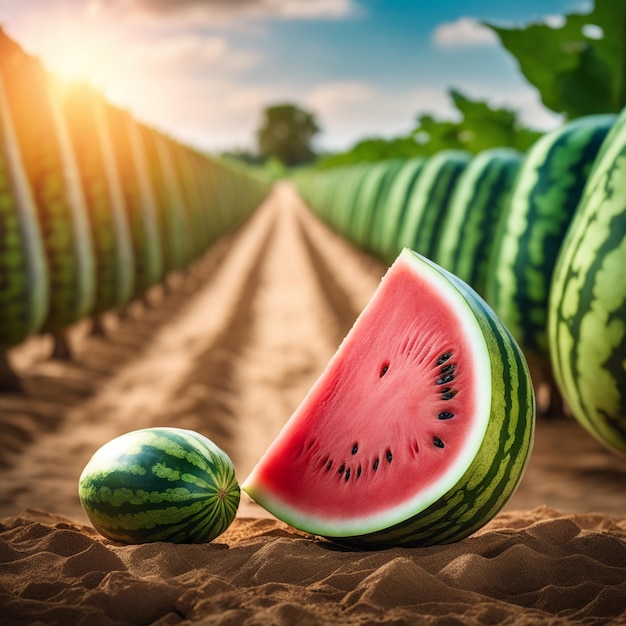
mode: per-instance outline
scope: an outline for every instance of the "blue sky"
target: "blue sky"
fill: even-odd
[[[541,106],[535,90],[524,81],[513,58],[499,44],[497,38],[480,24],[481,19],[515,26],[542,19],[557,27],[562,15],[571,11],[586,12],[591,6],[590,0],[528,0],[506,3],[499,0],[441,0],[434,2],[411,0],[55,0],[0,0],[0,20],[6,32],[58,74],[89,80],[113,102],[130,109],[137,118],[191,144],[212,151],[255,147],[255,134],[263,107],[280,102],[291,101],[315,113],[322,131],[316,142],[321,149],[344,150],[362,137],[403,135],[413,127],[417,114],[432,113],[442,118],[455,116],[447,92],[454,87],[475,98],[516,109],[527,124],[541,129],[555,126],[560,120]]]

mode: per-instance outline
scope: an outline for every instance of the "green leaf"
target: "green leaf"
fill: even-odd
[[[457,108],[461,113],[463,117],[458,127],[458,135],[464,149],[477,153],[490,148],[503,146],[515,148],[523,152],[527,150],[539,137],[541,133],[523,127],[519,121],[515,111],[505,108],[492,108],[486,101],[472,100],[456,90],[451,90],[450,94]]]
[[[573,13],[565,16],[563,25],[556,28],[544,23],[531,24],[523,28],[505,28],[488,23],[484,24],[497,33],[504,47],[517,59],[521,71],[528,81],[538,89],[543,103],[546,107],[571,119],[589,114],[618,112],[626,106],[626,2],[622,0],[597,0],[591,13]]]

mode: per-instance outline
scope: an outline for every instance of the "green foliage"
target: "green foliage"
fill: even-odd
[[[418,125],[408,136],[389,139],[371,138],[361,141],[345,153],[327,156],[319,160],[318,165],[322,169],[355,163],[380,161],[395,158],[409,158],[417,156],[431,156],[443,150],[466,150],[473,153],[478,153],[489,148],[500,147],[509,147],[524,152],[541,136],[540,132],[524,127],[519,120],[515,111],[504,108],[493,108],[485,101],[471,99],[456,90],[451,90],[450,95],[460,115],[460,120],[440,120],[429,114],[418,116]]]
[[[311,144],[313,138],[319,131],[314,115],[292,104],[280,104],[265,108],[263,115],[263,122],[257,134],[260,155],[265,158],[275,157],[286,166],[290,167],[313,161],[315,157]]]
[[[246,149],[235,149],[229,151],[223,152],[220,156],[225,159],[250,165],[263,165],[264,159],[256,153]]]
[[[461,113],[463,117],[456,130],[457,136],[461,143],[460,147],[474,153],[496,147],[510,147],[524,152],[541,136],[540,132],[524,127],[518,119],[516,112],[505,108],[491,108],[487,102],[469,99],[458,91],[452,89],[451,96],[457,108]]]
[[[523,28],[506,28],[487,23],[485,24],[497,33],[504,47],[518,60],[521,71],[528,81],[538,89],[543,103],[546,107],[571,119],[585,115],[601,113],[616,113],[626,106],[626,2],[622,0],[596,0],[594,8],[588,14],[574,13],[565,16],[563,25],[556,28],[544,23],[531,24]]]
[[[515,111],[505,108],[493,108],[485,101],[471,99],[456,90],[451,90],[450,95],[461,116],[460,121],[438,120],[430,115],[423,115],[418,118],[418,126],[412,133],[421,145],[421,154],[430,156],[446,149],[460,149],[478,153],[490,148],[501,147],[510,147],[524,152],[538,139],[541,133],[524,127],[518,119]]]
[[[347,152],[329,155],[320,158],[317,165],[320,169],[324,169],[356,163],[375,162],[395,158],[403,158],[407,159],[422,153],[420,147],[412,136],[387,139],[377,137],[364,139],[356,144]]]

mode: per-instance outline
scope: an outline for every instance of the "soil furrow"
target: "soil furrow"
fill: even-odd
[[[197,381],[205,365],[203,379],[209,388],[215,379],[224,380],[224,364],[237,360],[229,353],[245,340],[251,312],[248,307],[253,291],[259,283],[257,273],[274,227],[270,205],[261,208],[232,240],[225,258],[213,271],[205,285],[197,285],[197,291],[186,301],[181,301],[179,311],[171,311],[170,319],[151,337],[149,345],[133,359],[119,367],[110,362],[112,375],[91,398],[64,409],[61,405],[55,417],[59,423],[55,431],[36,435],[31,445],[18,456],[11,467],[2,472],[2,490],[0,494],[0,517],[15,514],[28,507],[43,508],[79,519],[85,519],[76,492],[79,475],[92,453],[101,445],[113,437],[133,429],[161,425],[189,427],[214,437],[225,449],[229,449],[230,428],[225,425],[231,418],[227,401],[223,407],[218,400],[198,414],[192,399],[202,399]],[[215,393],[216,398],[228,397],[229,391],[222,383],[220,391]],[[210,432],[213,423],[218,424],[216,433]],[[218,419],[216,406],[222,414]]]
[[[241,388],[237,409],[239,416],[240,433],[237,439],[237,466],[240,477],[244,479],[261,452],[266,449],[324,368],[337,347],[338,339],[335,333],[330,331],[335,325],[334,307],[317,279],[317,269],[305,243],[299,223],[297,197],[291,188],[280,184],[273,197],[278,217],[276,231],[262,269],[261,278],[262,286],[254,303],[254,327],[253,340],[243,351],[237,372],[237,381]]]
[[[324,224],[315,214],[308,210],[301,199],[294,193],[294,202],[298,208],[297,215],[312,259],[316,267],[320,284],[335,309],[338,326],[341,330],[342,338],[371,298],[387,268],[381,261],[359,249]]]

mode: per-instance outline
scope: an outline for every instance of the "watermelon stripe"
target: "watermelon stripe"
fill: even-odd
[[[498,224],[508,205],[513,185],[522,161],[522,156],[519,152],[508,149],[491,149],[483,152],[475,157],[460,177],[452,199],[449,211],[434,260],[473,287],[479,294],[484,295],[485,291],[489,259]]]
[[[448,206],[456,181],[470,160],[470,154],[459,150],[445,150],[429,158],[424,166],[409,202],[403,224],[399,228],[399,239],[397,243],[397,249],[408,247],[429,258],[434,251],[437,240],[439,228],[447,211]]]
[[[395,179],[389,195],[388,204],[384,218],[381,222],[379,231],[373,233],[375,240],[375,251],[386,261],[390,263],[396,258],[400,251],[397,247],[398,228],[405,218],[408,203],[425,163],[425,159],[421,157],[408,160]]]
[[[28,183],[4,85],[4,78],[0,72],[0,138],[2,142],[0,174],[0,349],[8,348],[19,343],[38,330],[44,321],[48,310],[49,278],[42,237],[37,218],[35,203]]]
[[[511,197],[509,212],[499,227],[492,264],[491,279],[486,296],[500,317],[523,347],[541,356],[547,356],[547,313],[550,283],[559,250],[582,194],[590,170],[602,143],[615,120],[614,115],[594,115],[577,119],[545,135],[531,149],[526,158]]]
[[[626,206],[624,202],[626,191],[626,114],[623,113],[605,141],[589,178],[585,192],[559,256],[552,285],[549,330],[552,362],[557,382],[574,415],[584,427],[602,443],[613,449],[626,452],[626,372],[624,365],[626,353],[626,311],[623,269],[626,264]]]

